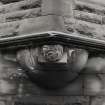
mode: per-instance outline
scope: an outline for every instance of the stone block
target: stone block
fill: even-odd
[[[49,31],[56,31],[65,32],[66,31],[64,25],[63,17],[59,16],[51,15],[47,16],[43,16],[35,18],[27,19],[23,21],[22,22],[20,26],[17,31],[18,33],[19,31],[19,35],[23,34],[24,36],[24,34],[39,33]]]
[[[14,95],[0,95],[0,105],[14,105]]]
[[[74,18],[64,17],[65,29],[66,27],[67,31],[73,33],[71,32],[75,32],[75,24],[76,20]]]
[[[78,33],[88,37],[96,38],[100,39],[100,36],[101,38],[103,34],[103,30],[101,25],[88,22],[79,20],[77,20],[75,25],[75,29]]]
[[[73,16],[73,9],[75,4],[73,0],[43,0],[42,3],[42,8],[41,6],[42,14],[45,15],[52,14],[56,15],[65,16]]]
[[[102,58],[101,56],[99,57],[93,57],[88,60],[83,72],[84,73],[93,73],[91,74],[100,73],[105,73],[105,61],[104,54]],[[100,55],[101,55],[101,54],[100,53]]]
[[[3,38],[14,37],[20,35],[25,35],[29,34],[38,33],[50,31],[57,31],[64,32],[68,31],[66,30],[64,25],[64,21],[63,17],[59,16],[50,15],[48,16],[43,16],[35,18],[24,19],[19,21],[15,21],[3,23],[0,24],[0,36]]]
[[[16,22],[11,22],[1,23],[0,26],[0,37],[4,38],[7,37],[16,36],[18,34],[16,30],[17,30],[20,25],[20,22],[22,21],[14,21]]]
[[[87,96],[64,96],[64,105],[89,105],[89,97]]]
[[[101,39],[102,40],[103,39],[104,40],[103,36],[104,32],[103,27],[101,24],[97,24],[85,21],[84,22],[81,18],[81,20],[69,18],[64,18],[66,30],[67,29],[70,33],[71,31],[72,30],[78,34],[78,35],[82,35],[82,36],[94,38]],[[69,30],[70,28],[70,32]]]
[[[18,87],[18,83],[17,85],[16,81],[10,80],[3,78],[4,79],[0,79],[0,95],[13,95],[17,94]]]
[[[103,23],[102,27],[103,31],[102,39],[104,39],[105,41],[105,25]]]
[[[90,13],[82,11],[79,11],[75,10],[74,13],[74,17],[77,19],[89,22],[100,24],[102,24],[102,16],[101,15],[93,14],[95,13]]]
[[[87,0],[86,3],[92,3],[90,4],[94,3],[93,4],[103,5],[104,6],[105,5],[105,1],[103,0]],[[83,0],[78,0],[81,1]]]
[[[91,105],[104,105],[105,103],[105,96],[98,96],[94,97],[91,97]]]
[[[7,4],[20,1],[22,0],[1,0],[2,5],[3,4]]]
[[[16,56],[15,58],[16,55],[12,53],[13,54],[9,54],[9,50],[7,55],[7,53],[5,54],[0,54],[0,78],[4,78],[11,79],[20,72],[20,68],[21,68],[17,62],[16,64]],[[14,51],[14,53],[15,53],[15,52]]]
[[[0,100],[0,105],[6,105],[5,102],[1,101]]]
[[[105,16],[102,16],[102,24],[105,24]]]
[[[28,104],[31,105],[32,103],[32,105],[36,104],[41,105],[89,105],[89,97],[79,96],[25,96],[17,98],[16,99],[14,103],[14,105],[26,104],[24,105]]]
[[[105,74],[85,74],[84,77],[83,81],[84,79],[84,84],[83,89],[84,87],[83,91],[84,89],[84,95],[95,96],[100,96],[105,95]]]
[[[0,6],[0,14],[1,14],[4,13],[2,14],[12,12],[20,10],[24,10],[34,8],[40,7],[41,3],[40,0],[22,0],[22,1],[14,3],[12,3]]]
[[[94,2],[90,2],[79,0],[75,0],[75,5],[76,3],[75,9],[78,10],[91,13],[102,15],[104,15],[105,11],[104,13],[105,9],[104,6],[100,5],[97,3],[96,4],[94,0]]]
[[[22,105],[20,104],[24,105],[22,104],[27,105],[27,104],[30,105],[37,105],[35,104],[40,105],[65,105],[63,104],[64,102],[63,98],[64,100],[63,96],[36,96],[30,95],[32,96],[25,96],[17,98],[16,99],[14,103],[14,105]]]
[[[40,8],[34,8],[36,9],[32,9],[17,11],[9,13],[3,14],[0,15],[0,23],[10,22],[15,21],[19,21],[23,19],[30,18],[34,18],[40,15]]]

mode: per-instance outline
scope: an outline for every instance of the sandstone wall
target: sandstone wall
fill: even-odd
[[[101,2],[93,0],[86,0],[88,1],[82,0],[1,0],[0,7],[0,38],[2,39],[14,37],[19,36],[26,34],[41,32],[48,31],[61,31],[69,33],[75,33],[77,34],[85,37],[96,38],[103,40],[105,40],[105,2],[103,1]],[[81,73],[77,80],[73,82],[67,87],[63,89],[58,91],[59,90],[50,91],[42,89],[38,87],[30,81],[21,68],[15,61],[11,63],[9,59],[11,55],[14,59],[14,53],[11,54],[3,52],[0,56],[0,105],[30,105],[31,103],[35,103],[35,105],[41,105],[46,104],[51,105],[49,104],[56,105],[104,105],[105,103],[105,68],[94,70],[85,70],[85,72]],[[102,58],[98,58],[94,60],[98,62],[95,65],[99,64],[104,65],[104,60],[100,64],[100,59],[102,60]]]

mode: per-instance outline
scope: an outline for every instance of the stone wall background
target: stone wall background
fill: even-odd
[[[105,34],[104,30],[105,26],[105,1],[103,0],[68,0],[1,0],[0,5],[0,38],[9,38],[26,34],[34,33],[53,30],[62,31],[66,31],[69,33],[75,33],[82,36],[86,37],[97,38],[103,40],[105,40]],[[42,89],[38,87],[30,81],[21,68],[16,62],[11,62],[9,59],[11,56],[14,57],[14,52],[10,53],[1,53],[0,58],[0,105],[25,105],[25,103],[27,103],[26,105],[30,105],[31,102],[35,103],[35,105],[41,105],[46,104],[51,105],[49,104],[56,105],[104,105],[105,103],[105,70],[104,66],[105,62],[104,57],[98,57],[90,60],[88,63],[91,63],[91,60],[95,61],[95,63],[92,70],[90,70],[87,64],[87,69],[82,73],[80,75],[76,80],[67,87],[63,89],[58,91],[58,90],[51,91]],[[95,69],[96,65],[97,65],[100,64],[101,66],[97,66],[97,69]],[[103,68],[101,68],[102,65]]]

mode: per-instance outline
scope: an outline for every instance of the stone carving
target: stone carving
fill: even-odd
[[[88,58],[88,54],[85,50],[77,49],[71,49],[58,44],[59,45],[43,45],[36,48],[24,49],[21,50],[17,52],[17,60],[26,72],[27,74],[30,78],[33,81],[37,84],[43,87],[50,88],[61,88],[65,86],[71,82],[71,81],[77,77],[79,72],[83,69],[86,63]]]
[[[45,59],[49,61],[50,62],[55,62],[61,59],[63,55],[63,47],[60,45],[53,45],[51,46],[45,45],[43,46],[42,47],[42,53]]]

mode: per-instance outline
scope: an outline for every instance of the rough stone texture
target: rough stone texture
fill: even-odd
[[[64,17],[64,20],[65,26],[67,30],[68,31],[72,33],[73,32],[75,32],[75,24],[76,20],[74,18],[70,18]]]
[[[81,96],[67,96],[69,97],[65,96],[64,99],[64,105],[89,105],[89,97],[87,96],[83,96],[85,97]]]
[[[74,12],[74,16],[75,18],[83,21],[87,21],[93,23],[101,24],[102,22],[102,17],[103,16],[92,13],[90,13],[82,11],[79,11],[75,10]]]
[[[19,103],[20,101],[20,104],[28,103],[29,104],[41,104],[41,105],[46,103],[47,105],[51,105],[49,104],[54,105],[89,105],[88,102],[89,102],[89,98],[87,97],[72,96],[69,97],[65,96],[28,96],[20,98],[19,98],[12,103]]]
[[[92,13],[103,15],[104,15],[105,11],[105,10],[104,6],[102,6],[98,4],[97,5],[94,1],[94,3],[84,2],[81,0],[75,0],[76,2],[76,4],[75,9],[78,10],[87,12]]]
[[[36,18],[32,18],[23,20],[23,21],[20,26],[18,30],[19,31],[19,35],[23,34],[34,33],[42,32],[51,31],[59,31],[63,32],[67,30],[64,29],[64,22],[62,20],[64,19],[60,16],[57,16],[53,15],[55,16],[51,15],[47,15],[49,16],[44,16]]]
[[[102,96],[104,96],[105,94],[105,74],[85,74],[84,77],[84,87],[83,85],[84,89],[84,95],[93,96],[99,96],[97,95]]]
[[[5,102],[1,101],[0,100],[0,105],[5,105]]]
[[[41,6],[42,12],[42,14],[46,15],[51,14],[57,15],[68,16],[73,16],[73,11],[72,10],[74,6],[74,3],[73,2],[75,1],[71,0],[56,0],[58,1],[54,0],[43,0],[42,3],[42,8]]]
[[[12,3],[0,6],[0,12],[1,14],[4,13],[12,12],[20,10],[24,10],[34,8],[40,7],[41,3],[40,0],[39,1],[37,0],[23,0],[25,1],[15,2],[17,3]]]
[[[1,3],[4,4],[9,4],[10,3],[22,1],[23,0],[1,0]]]
[[[104,105],[105,103],[105,97],[101,96],[96,96],[98,97],[92,97],[91,100],[91,105]]]
[[[17,101],[16,99],[14,103],[19,103],[18,102],[19,100],[21,104],[27,104],[28,102],[29,105],[34,104],[32,105],[37,104],[38,104],[42,105],[46,103],[48,105],[52,104],[55,105],[63,105],[64,102],[63,101],[64,98],[61,96],[28,96],[24,97],[24,95],[22,98],[18,98]],[[17,105],[19,104],[15,104]]]
[[[105,58],[104,58],[100,56],[101,57],[93,57],[90,59],[88,61],[85,67],[84,73],[88,74],[88,73],[92,74],[99,73],[105,73]]]
[[[64,19],[60,16],[56,16],[50,15],[48,16],[43,16],[35,18],[24,19],[19,21],[20,20],[16,21],[15,21],[3,23],[0,24],[0,35],[2,38],[5,37],[3,38],[7,37],[11,37],[19,35],[29,34],[34,33],[50,31],[61,31],[65,32],[66,30],[64,28],[64,22],[62,20]]]
[[[78,33],[85,35],[90,36],[94,38],[98,38],[99,37],[102,36],[103,32],[102,27],[103,26],[92,23],[87,22],[79,20],[77,21],[76,22],[75,28]],[[100,36],[99,36],[99,35],[100,35]]]
[[[82,36],[87,37],[96,38],[100,39],[105,40],[105,1],[101,0],[101,2],[98,0],[42,0],[18,0],[20,1],[14,0],[7,0],[1,0],[0,5],[0,38],[14,37],[20,35],[40,32],[49,31],[60,31],[70,33],[75,33]],[[34,103],[39,105],[44,103],[44,105],[100,105],[104,105],[105,103],[105,64],[104,60],[105,60],[103,56],[95,57],[95,59],[91,59],[88,61],[86,66],[84,70],[74,82],[70,83],[70,85],[60,90],[55,90],[51,91],[40,88],[31,82],[28,77],[25,73],[16,62],[15,56],[14,54],[10,52],[10,55],[4,53],[4,55],[0,55],[0,105],[13,105],[17,103],[15,102],[20,102],[24,105],[24,103],[29,103],[34,102]]]
[[[0,23],[8,22],[22,20],[22,19],[31,18],[38,17],[40,14],[40,8],[33,8],[35,9],[31,9],[19,11],[9,13],[3,14],[0,15]]]

